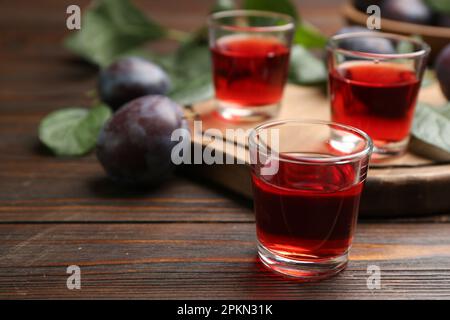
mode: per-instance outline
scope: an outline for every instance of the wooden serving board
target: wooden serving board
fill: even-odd
[[[361,204],[361,216],[384,217],[432,214],[450,212],[450,161],[426,158],[413,153],[409,152],[403,156],[393,159],[371,163],[366,185]],[[233,137],[225,136],[225,129],[250,129],[261,124],[257,122],[247,123],[236,123],[223,120],[215,112],[214,101],[210,100],[192,107],[197,120],[202,120],[202,127],[195,127],[191,121],[192,138],[195,145],[214,149],[233,160],[233,164],[194,165],[188,166],[191,173],[219,184],[247,197],[252,197],[247,141],[237,141]],[[287,85],[280,111],[276,119],[283,119],[296,118],[330,120],[328,99],[322,88],[318,88]],[[436,105],[442,104],[445,100],[437,85],[421,89],[419,100]],[[223,140],[212,139],[207,130],[212,128],[217,129],[223,134]],[[412,143],[418,143],[413,139]]]

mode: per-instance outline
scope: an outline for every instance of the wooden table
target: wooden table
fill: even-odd
[[[94,155],[76,159],[55,158],[39,145],[36,135],[39,120],[49,111],[65,106],[85,104],[87,100],[83,93],[95,86],[96,70],[76,60],[61,48],[60,41],[65,34],[65,8],[74,1],[17,1],[2,1],[0,15],[0,298],[233,298],[237,299],[396,298],[450,298],[450,229],[449,216],[444,215],[415,220],[360,221],[349,265],[346,271],[327,281],[306,284],[287,280],[264,269],[256,258],[254,218],[250,203],[201,181],[196,181],[177,174],[154,192],[140,194],[124,193],[109,183]],[[203,21],[210,1],[139,1],[139,5],[162,22],[186,29],[193,29]],[[341,22],[336,12],[339,1],[300,1],[299,7],[305,17],[329,33],[338,28]],[[68,290],[66,268],[70,265],[79,265],[82,273],[82,290]],[[367,289],[367,269],[370,264],[381,267],[381,290]]]

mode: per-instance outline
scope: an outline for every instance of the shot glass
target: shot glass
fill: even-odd
[[[368,135],[359,129],[331,122],[291,120],[267,122],[255,128],[249,136],[249,144],[255,215],[259,258],[269,268],[280,273],[305,280],[315,280],[331,276],[345,268],[355,229],[359,208],[360,199],[367,173],[369,159],[373,148],[372,141]]]
[[[428,45],[422,41],[394,34],[375,32],[361,32],[337,35],[331,38],[328,43],[329,91],[330,96],[332,121],[353,126],[365,131],[374,140],[374,153],[373,158],[379,159],[403,154],[407,148],[417,98],[430,49]]]
[[[290,16],[272,12],[248,10],[231,10],[211,14],[208,20],[210,49],[212,60],[213,78],[218,111],[221,116],[229,120],[244,121],[252,121],[276,115],[282,96],[284,87],[287,79],[291,44],[294,30],[294,20]]]

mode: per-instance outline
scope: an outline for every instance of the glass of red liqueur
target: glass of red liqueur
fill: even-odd
[[[290,16],[271,12],[248,10],[230,10],[212,14],[209,18],[209,40],[212,59],[213,77],[218,110],[219,114],[226,119],[240,121],[252,121],[272,116],[277,112],[287,78],[288,71],[290,50],[294,29],[294,21]]]
[[[273,270],[286,275],[307,280],[321,279],[335,274],[345,268],[355,229],[359,208],[360,198],[367,172],[369,159],[373,148],[372,141],[368,135],[360,130],[349,126],[323,121],[282,120],[267,122],[255,128],[250,135],[249,144],[258,246],[258,253],[263,264]]]
[[[374,151],[373,158],[377,159],[404,154],[407,147],[417,98],[430,49],[424,42],[399,35],[376,32],[360,32],[336,35],[329,40],[328,47],[329,87],[332,121],[349,125],[356,127],[368,133],[374,142]]]

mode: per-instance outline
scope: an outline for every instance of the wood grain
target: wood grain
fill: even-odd
[[[434,299],[450,297],[449,245],[450,215],[390,220],[364,220],[359,225],[349,268],[336,277],[320,283],[300,283],[280,277],[263,268],[256,258],[254,220],[250,202],[204,181],[193,171],[182,168],[163,185],[156,189],[138,192],[119,189],[108,181],[93,155],[76,159],[55,158],[37,142],[36,131],[40,119],[49,112],[64,106],[84,105],[89,101],[84,93],[95,86],[96,69],[83,63],[61,48],[60,41],[68,32],[65,28],[65,8],[74,1],[40,1],[16,0],[2,3],[0,14],[0,218],[0,298],[141,298],[160,299],[199,298],[255,299],[420,298]],[[161,23],[191,31],[202,23],[211,1],[203,0],[175,1],[140,1],[135,3]],[[341,18],[335,13],[342,1],[296,1],[302,15],[329,34],[339,27]],[[82,290],[66,289],[66,267],[70,264],[80,265],[82,270]],[[382,270],[382,290],[369,291],[366,285],[368,264],[378,264]],[[75,1],[85,8],[89,0]]]
[[[256,258],[254,225],[247,223],[202,223],[162,224],[82,224],[0,225],[0,249],[4,254],[0,262],[0,297],[15,296],[61,298],[86,297],[117,298],[190,298],[254,299],[381,298],[450,298],[450,224],[417,224],[398,225],[394,224],[360,224],[348,269],[336,277],[320,283],[307,284],[285,279],[264,269]],[[79,293],[65,289],[66,267],[72,264],[80,265],[82,272],[82,289]],[[379,265],[382,273],[382,289],[373,291],[366,288],[368,264]]]

